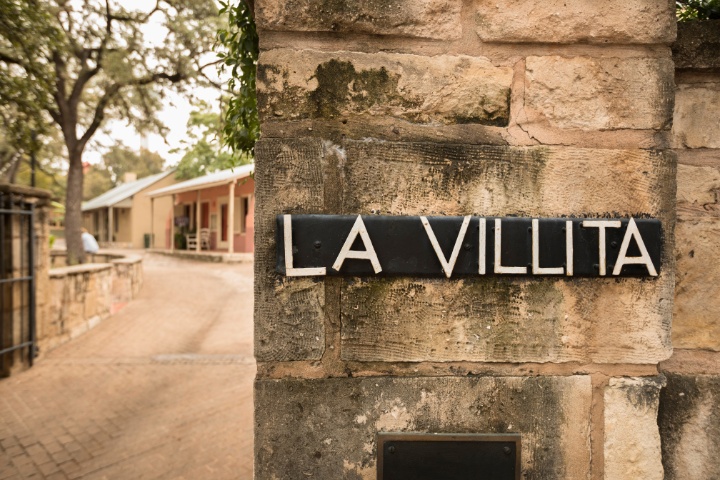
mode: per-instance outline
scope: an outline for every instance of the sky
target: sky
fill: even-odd
[[[178,163],[182,156],[183,152],[169,153],[174,149],[182,147],[181,141],[187,137],[187,123],[192,107],[187,99],[168,89],[165,99],[165,107],[157,114],[158,119],[168,127],[168,134],[164,140],[162,136],[155,134],[147,134],[142,141],[141,136],[132,126],[128,126],[127,122],[115,120],[107,121],[102,131],[98,131],[88,145],[83,157],[84,161],[92,163],[100,163],[103,153],[110,147],[120,142],[132,150],[138,150],[143,146],[160,154],[166,161],[167,167]],[[163,42],[165,37],[164,30],[161,24],[162,19],[160,15],[154,15],[144,30],[145,39],[150,43],[158,44]],[[199,99],[205,101],[211,105],[216,105],[220,92],[213,88],[195,88],[192,93]],[[122,6],[129,10],[149,11],[156,2],[147,0],[122,0]],[[209,77],[218,80],[217,74],[213,66],[205,69]]]

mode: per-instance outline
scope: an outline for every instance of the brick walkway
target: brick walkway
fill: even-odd
[[[210,264],[153,255],[145,256],[145,284],[139,297],[120,312],[81,337],[45,355],[31,370],[0,381],[0,479],[252,479],[252,381],[256,370],[252,354],[252,264]]]

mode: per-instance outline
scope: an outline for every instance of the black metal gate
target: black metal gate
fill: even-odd
[[[36,276],[35,260],[36,242],[34,226],[35,216],[34,204],[17,195],[0,191],[0,336],[0,376],[7,376],[17,363],[27,363],[31,367],[36,353],[36,311],[35,284]]]

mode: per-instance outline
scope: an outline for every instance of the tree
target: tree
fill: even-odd
[[[164,166],[164,160],[158,153],[142,148],[139,153],[120,145],[115,145],[107,153],[103,155],[103,166],[107,171],[113,187],[119,185],[124,179],[125,173],[135,173],[138,179],[161,172]]]
[[[8,111],[9,121],[18,127],[14,135],[17,145],[29,145],[29,128],[41,132],[54,127],[61,131],[68,161],[66,205],[66,235],[69,263],[83,260],[84,254],[80,237],[83,184],[82,156],[87,145],[108,117],[123,118],[134,124],[140,131],[151,129],[162,132],[163,128],[154,115],[162,105],[163,89],[172,86],[180,90],[187,81],[205,81],[204,68],[216,64],[216,59],[203,64],[212,49],[214,35],[220,25],[217,8],[211,0],[156,0],[149,11],[129,11],[120,0],[23,0],[0,0],[0,107]],[[163,44],[155,45],[145,37],[150,22],[163,30]]]
[[[254,16],[254,0],[238,0],[236,4],[221,0],[220,14],[227,16],[227,28],[220,29],[217,34],[218,48],[218,56],[221,60],[220,72],[230,69],[231,76],[227,85],[231,95],[226,111],[223,132],[224,142],[235,152],[254,156],[254,147],[260,132],[257,106],[256,87],[256,76],[259,45]]]
[[[188,179],[200,176],[215,171],[250,162],[252,158],[246,154],[234,154],[223,147],[221,140],[225,115],[220,112],[213,112],[208,104],[204,102],[198,102],[191,113],[187,124],[189,141],[184,142],[185,152],[176,169],[176,179]]]
[[[101,163],[89,166],[84,174],[83,199],[88,200],[94,198],[123,183],[126,173],[135,173],[138,179],[161,172],[164,166],[164,160],[158,153],[143,149],[138,153],[122,145],[115,145],[108,152],[104,154]]]
[[[111,177],[110,172],[104,168],[104,165],[91,165],[89,167],[84,175],[83,190],[83,200],[90,200],[108,191],[114,186]]]
[[[677,16],[679,21],[697,20],[720,19],[720,0],[678,0],[676,3]]]
[[[65,197],[66,187],[65,181],[66,173],[63,151],[63,143],[58,133],[50,131],[45,135],[33,138],[36,145],[34,152],[29,148],[25,148],[14,143],[4,125],[0,123],[0,179],[8,183],[15,183],[28,186],[32,186],[32,169],[31,154],[35,153],[35,186],[44,189],[51,191],[54,197],[60,199]]]

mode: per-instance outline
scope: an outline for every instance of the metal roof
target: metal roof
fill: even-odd
[[[145,177],[135,181],[124,183],[82,204],[82,211],[86,211],[113,206],[129,198],[158,181],[173,173],[174,169]]]
[[[230,183],[233,181],[248,177],[253,174],[255,165],[253,163],[211,173],[153,191],[147,193],[151,197],[156,197],[209,188]]]

